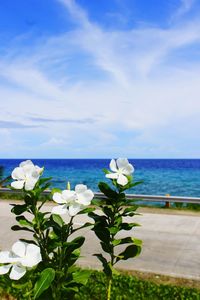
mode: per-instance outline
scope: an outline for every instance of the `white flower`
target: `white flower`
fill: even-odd
[[[36,266],[42,259],[39,247],[33,244],[28,244],[21,241],[18,241],[12,245],[12,251],[4,251],[0,252],[0,263],[6,263],[6,265],[0,266],[0,275],[2,275],[8,273],[11,268],[10,276],[9,274],[10,279],[17,280],[24,276],[25,272],[26,274],[26,269],[29,268]]]
[[[87,186],[82,184],[78,184],[75,188],[75,191],[69,190],[64,190],[60,193],[56,192],[53,196],[53,200],[57,203],[61,205],[57,206],[56,206],[52,209],[52,213],[60,215],[68,213],[71,216],[75,216],[79,211],[83,210],[86,206],[90,205],[92,199],[93,199],[94,195],[92,191],[88,189],[87,190]]]
[[[130,174],[134,172],[134,167],[129,163],[127,158],[119,158],[115,161],[113,158],[110,163],[110,168],[112,172],[114,172],[115,173],[106,174],[106,177],[112,179],[117,179],[117,183],[123,186],[125,186],[128,182],[127,176],[132,175]]]
[[[20,163],[19,167],[17,167],[13,170],[11,175],[12,177],[15,181],[11,183],[11,186],[16,189],[22,189],[24,186],[25,190],[33,190],[39,178],[43,171],[43,168],[41,168],[33,164],[32,161],[28,160],[25,161]]]

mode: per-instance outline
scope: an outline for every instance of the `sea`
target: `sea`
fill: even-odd
[[[173,196],[200,197],[200,159],[129,159],[129,162],[135,167],[134,176],[134,181],[143,181],[143,183],[128,191],[128,193],[151,195],[164,195],[169,194]],[[43,177],[52,177],[52,187],[56,187],[61,189],[65,189],[68,181],[70,182],[72,188],[77,184],[81,183],[86,185],[95,192],[98,192],[98,182],[103,181],[109,182],[109,179],[106,179],[102,169],[105,168],[109,169],[109,165],[110,159],[32,159],[33,163],[41,167],[44,167]],[[19,163],[26,159],[0,159],[0,178],[2,179],[10,175],[13,169],[19,165]]]

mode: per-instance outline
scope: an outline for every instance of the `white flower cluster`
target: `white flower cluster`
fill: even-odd
[[[42,259],[40,251],[40,249],[37,245],[33,244],[28,244],[21,241],[17,241],[17,242],[13,244],[12,249],[11,251],[4,251],[0,252],[0,264],[5,264],[7,265],[0,266],[0,275],[6,274],[7,273],[11,270],[10,274],[9,275],[10,279],[17,280],[18,280],[25,275],[27,268],[31,268],[37,265]]]
[[[53,194],[53,200],[60,205],[56,206],[52,209],[52,214],[56,214],[60,215],[68,213],[70,217],[74,216],[79,212],[91,204],[91,200],[92,200],[94,196],[93,192],[89,189],[87,189],[87,185],[79,184],[75,186],[75,191],[71,190],[64,190],[60,193],[57,192]]]
[[[33,190],[37,182],[43,171],[43,168],[41,168],[33,164],[32,161],[28,160],[24,161],[25,162],[20,163],[19,167],[16,167],[13,171],[11,175],[12,177],[15,181],[11,183],[11,186],[16,189],[20,189],[25,188],[25,190],[30,191],[28,190]]]

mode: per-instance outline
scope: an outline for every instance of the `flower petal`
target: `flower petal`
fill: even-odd
[[[44,167],[40,168],[40,167],[36,165],[35,168],[39,175],[41,175],[43,173],[44,169]]]
[[[25,179],[25,175],[23,169],[19,167],[17,167],[12,171],[11,175],[13,179],[19,180],[23,180]]]
[[[119,176],[117,180],[117,183],[123,186],[125,186],[128,182],[128,181],[127,177],[122,174],[119,174]]]
[[[36,180],[38,180],[40,176],[40,173],[35,169],[31,171],[31,176],[29,176]]]
[[[52,195],[54,196],[52,197],[55,202],[61,204],[63,204],[67,202],[62,198],[62,194],[58,192],[56,192]]]
[[[8,263],[10,258],[10,252],[8,251],[1,251],[0,254],[0,263]]]
[[[20,260],[20,262],[23,266],[28,267],[32,267],[38,264],[42,259],[40,251],[40,248],[36,245],[32,244],[28,244],[26,248],[26,254],[24,258]]]
[[[1,266],[0,267],[0,275],[2,275],[8,273],[10,269],[12,266],[12,264],[7,265]]]
[[[76,196],[74,191],[68,190],[63,190],[62,193],[62,197],[65,201],[65,203],[68,203],[74,200],[75,200],[75,198]]]
[[[17,280],[18,280],[22,277],[23,277],[26,272],[26,268],[25,268],[22,266],[14,265],[12,268],[10,275],[9,274],[10,279]]]
[[[24,257],[26,252],[26,246],[27,244],[21,241],[17,241],[17,242],[13,244],[12,248],[12,252],[16,255],[20,257]]]
[[[23,180],[17,180],[19,181],[15,181],[11,183],[11,186],[16,189],[22,189],[24,185],[25,181]]]
[[[85,206],[78,203],[73,203],[73,204],[69,206],[69,214],[71,217],[76,215],[77,213],[83,209],[84,209]]]
[[[27,176],[25,177],[29,177],[33,175],[31,174],[35,171],[35,167],[31,165],[25,165],[23,168],[24,174]]]
[[[37,182],[37,180],[36,179],[32,177],[33,178],[28,178],[25,182],[25,190],[30,191],[28,190],[33,190]]]
[[[122,169],[122,173],[125,175],[132,175],[130,174],[134,172],[134,168],[132,164],[129,163],[127,166]]]
[[[117,162],[117,165],[119,169],[124,168],[129,164],[129,163],[127,158],[118,158],[116,164]]]
[[[16,262],[18,261],[18,257],[12,255],[12,253],[8,251],[4,251],[0,252],[0,263],[9,263]]]
[[[119,175],[118,173],[112,173],[104,175],[107,177],[105,178],[113,179],[117,179]]]
[[[77,196],[77,202],[80,204],[86,205],[84,206],[90,205],[92,198],[93,200],[94,195],[92,191],[88,189],[89,190],[87,190],[82,193],[78,193]]]
[[[27,166],[32,166],[33,168],[34,165],[32,161],[31,160],[27,160],[22,162],[21,162],[19,166],[19,167],[23,168],[22,167],[29,165]]]
[[[69,213],[68,212],[67,205],[59,205],[61,206],[57,206],[53,207],[53,208],[51,212],[52,214],[56,214],[61,215]]]
[[[87,186],[82,184],[77,184],[75,187],[75,192],[78,193],[82,193],[86,191],[87,190]]]
[[[109,164],[111,171],[116,172],[117,172],[117,167],[116,162],[113,158],[110,162],[110,166]]]

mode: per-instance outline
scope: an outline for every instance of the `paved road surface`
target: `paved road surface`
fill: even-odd
[[[136,270],[187,278],[200,279],[200,214],[187,215],[183,214],[179,215],[171,214],[150,213],[144,212],[143,215],[134,217],[134,220],[142,225],[131,231],[123,232],[122,237],[126,234],[139,238],[143,240],[143,249],[141,255],[136,258],[121,262],[118,265],[119,268],[127,270]],[[0,248],[4,250],[9,249],[16,240],[21,237],[31,237],[27,233],[10,231],[10,227],[14,224],[16,224],[14,215],[10,211],[10,207],[7,201],[0,200]],[[93,268],[99,268],[100,265],[96,258],[91,255],[94,253],[98,253],[101,249],[98,241],[93,233],[88,228],[81,231],[86,238],[86,242],[82,249],[82,257],[80,261],[80,265]],[[77,216],[75,220],[77,224],[82,224],[88,218],[81,216]],[[52,205],[45,207],[46,211],[50,210]]]

